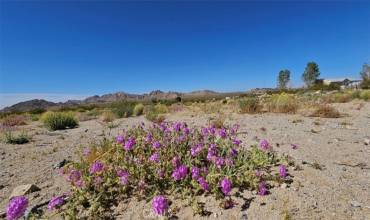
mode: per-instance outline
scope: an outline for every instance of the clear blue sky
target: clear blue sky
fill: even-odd
[[[86,94],[91,95],[119,91],[142,93],[157,89],[165,91],[189,91],[201,89],[210,89],[218,91],[243,91],[256,87],[275,87],[278,70],[288,68],[292,73],[292,85],[297,86],[301,85],[301,75],[307,62],[314,61],[318,63],[323,77],[330,78],[346,76],[359,78],[359,72],[363,63],[370,61],[370,2],[265,2],[138,2],[62,2],[7,2],[1,1],[0,6],[0,94]]]

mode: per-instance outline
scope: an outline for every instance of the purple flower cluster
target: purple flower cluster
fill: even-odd
[[[258,191],[258,195],[265,196],[263,195],[267,195],[267,189],[266,185],[264,181],[261,181],[259,184]]]
[[[224,139],[225,138],[227,137],[226,129],[224,128],[223,128],[219,130],[219,136]]]
[[[52,197],[53,198],[49,201],[48,205],[48,209],[50,210],[53,210],[58,208],[64,204],[65,202],[65,195],[60,196]]]
[[[104,166],[101,162],[97,160],[98,161],[96,161],[91,165],[89,170],[90,174],[93,174],[98,173],[104,170]]]
[[[118,135],[116,138],[116,142],[119,144],[123,144],[125,140],[124,136],[122,135]]]
[[[159,153],[155,152],[157,153],[152,154],[149,159],[151,161],[155,163],[160,163],[160,157]]]
[[[154,147],[152,148],[158,149],[162,146],[161,145],[159,141],[154,141],[152,145]]]
[[[172,174],[173,179],[177,181],[182,179],[186,178],[186,177],[188,173],[188,167],[185,166],[185,165],[181,165],[175,169]]]
[[[7,220],[14,220],[22,217],[24,214],[27,208],[28,204],[28,200],[26,197],[22,196],[16,196],[11,199],[6,209],[6,216]]]
[[[197,180],[200,176],[200,169],[197,167],[193,166],[191,170],[192,174],[192,178],[195,180]]]
[[[73,169],[72,168],[69,172],[68,176],[67,177],[67,181],[71,182],[74,185],[78,187],[81,187],[83,184],[83,180],[81,178],[81,172],[77,170]]]
[[[204,191],[208,191],[209,190],[209,186],[204,177],[199,177],[197,180],[201,187]]]
[[[221,191],[225,194],[223,195],[228,195],[230,192],[232,188],[232,183],[225,177],[221,182],[220,184],[221,188]]]
[[[260,148],[265,151],[269,150],[270,146],[269,142],[265,139],[264,139],[262,140],[261,140],[260,144]]]
[[[284,165],[280,165],[279,168],[279,175],[281,178],[285,178],[287,175],[287,170],[285,166]]]
[[[152,203],[152,208],[155,214],[160,215],[165,215],[168,209],[168,204],[167,200],[164,196],[160,195],[154,197]]]
[[[117,175],[120,179],[121,186],[122,185],[127,185],[129,181],[129,173],[127,171],[123,170],[119,170],[117,171]]]
[[[203,148],[204,145],[201,143],[200,144],[196,144],[196,145],[192,147],[190,151],[192,156],[195,157],[200,153]]]
[[[175,156],[172,160],[172,166],[176,168],[179,166],[180,166],[181,162],[179,157],[177,156]]]
[[[128,151],[132,150],[136,143],[136,142],[135,138],[131,137],[130,137],[124,145],[124,149],[127,151]]]

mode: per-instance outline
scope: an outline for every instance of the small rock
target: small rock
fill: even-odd
[[[14,188],[9,198],[10,199],[16,196],[20,196],[41,190],[36,185],[32,184],[27,184],[25,185],[21,185]]]
[[[348,170],[344,167],[342,167],[342,170],[344,171]]]
[[[53,165],[53,169],[59,169],[66,165],[66,164],[70,162],[71,161],[69,161],[65,159],[63,159],[63,160],[58,163],[57,163]]]
[[[350,203],[352,207],[361,207],[361,203],[360,203],[357,201],[351,201]]]
[[[218,214],[217,213],[213,213],[213,217],[216,218],[218,217]]]
[[[280,188],[281,186],[281,188],[286,189],[287,188],[287,184],[286,183],[282,183],[284,184],[281,184]]]
[[[366,145],[370,145],[370,139],[369,138],[365,138],[364,141],[365,146]]]

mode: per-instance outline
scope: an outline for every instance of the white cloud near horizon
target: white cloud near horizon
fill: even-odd
[[[73,94],[43,93],[0,93],[0,109],[13,105],[17,103],[34,99],[42,99],[53,102],[64,102],[70,100],[80,100],[89,97],[90,95],[77,94]]]

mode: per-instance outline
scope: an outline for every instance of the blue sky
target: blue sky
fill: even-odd
[[[302,86],[301,76],[307,62],[314,61],[318,63],[322,73],[322,77],[329,78],[348,76],[358,78],[363,62],[370,62],[370,2],[331,1],[325,2],[181,2],[102,2],[45,1],[21,2],[0,1],[0,94],[3,104],[6,97],[24,96],[28,98],[35,94],[46,97],[51,94],[67,98],[121,91],[136,93],[142,93],[157,89],[165,91],[189,91],[203,89],[209,89],[219,91],[243,91],[256,87],[275,87],[278,70],[288,68],[292,73],[292,86]]]

